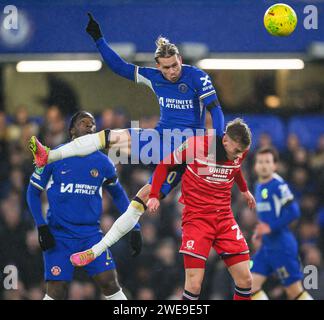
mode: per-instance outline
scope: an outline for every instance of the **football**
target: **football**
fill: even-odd
[[[297,16],[293,8],[286,4],[279,3],[269,7],[264,16],[264,25],[266,29],[271,35],[276,36],[288,36],[293,33],[296,27],[297,23]]]

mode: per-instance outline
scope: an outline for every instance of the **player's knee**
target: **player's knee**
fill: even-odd
[[[252,286],[253,281],[252,280],[252,276],[250,272],[247,272],[241,275],[236,281],[235,285],[241,288],[251,288]]]
[[[194,294],[200,294],[201,289],[202,281],[200,277],[194,274],[187,274],[186,276],[186,280],[185,289],[190,292]]]

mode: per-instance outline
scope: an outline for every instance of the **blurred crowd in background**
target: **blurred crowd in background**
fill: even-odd
[[[42,253],[38,243],[37,231],[26,203],[25,196],[29,178],[34,169],[31,155],[27,147],[30,135],[37,135],[44,144],[53,147],[65,142],[69,139],[67,129],[69,118],[62,114],[61,109],[53,105],[47,109],[43,118],[33,118],[24,106],[20,107],[13,119],[0,110],[0,278],[0,298],[8,300],[17,299],[35,300],[43,298],[45,286]],[[183,260],[178,251],[181,241],[181,217],[182,205],[178,203],[180,188],[178,187],[164,200],[158,213],[153,215],[146,213],[140,220],[143,239],[142,253],[136,258],[131,257],[127,235],[111,248],[116,261],[119,280],[128,299],[148,300],[153,299],[181,299],[184,280]],[[318,289],[309,290],[315,299],[324,299],[324,267],[323,262],[324,240],[324,134],[318,138],[316,151],[301,146],[296,135],[289,135],[285,142],[287,147],[281,151],[281,159],[278,166],[278,173],[288,181],[293,192],[298,200],[302,213],[301,217],[292,227],[298,239],[302,266],[315,265],[318,271]],[[201,299],[232,299],[233,283],[221,259],[212,250],[207,263],[205,280],[202,288]],[[131,199],[147,181],[153,168],[137,165],[117,166],[121,182]],[[257,221],[256,213],[248,209],[237,188],[234,186],[232,202],[233,211],[253,253],[254,249],[250,240]],[[76,269],[74,281],[69,286],[67,299],[101,299],[100,293],[94,283],[82,269]],[[121,108],[113,109],[108,108],[97,116],[97,130],[104,128],[124,128],[129,127],[130,120]],[[119,214],[108,195],[104,195],[104,210],[102,216],[102,229],[105,234]],[[14,265],[18,268],[19,281],[17,290],[5,290],[2,284],[5,276],[3,271],[6,265]],[[271,277],[264,287],[271,299],[285,299],[285,294],[276,277]],[[253,172],[253,151],[243,167],[251,192],[256,178]],[[153,116],[140,118],[140,128],[152,128],[159,118]],[[270,135],[261,135],[257,146],[271,145],[272,141]],[[46,213],[47,201],[44,193],[43,208]]]

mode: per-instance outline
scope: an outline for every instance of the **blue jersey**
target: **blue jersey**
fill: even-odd
[[[294,197],[287,184],[279,175],[274,174],[273,179],[266,183],[257,183],[255,190],[255,197],[257,205],[257,212],[259,220],[270,225],[272,232],[266,235],[263,235],[262,242],[263,245],[270,250],[280,250],[293,252],[297,252],[297,242],[293,234],[289,229],[289,223],[298,217],[299,213],[298,206],[297,210],[293,206],[289,205],[294,202]]]
[[[100,228],[100,217],[102,213],[102,185],[106,180],[111,181],[116,181],[116,171],[115,167],[109,158],[99,151],[84,157],[72,157],[52,163],[46,166],[41,170],[37,169],[31,177],[30,182],[33,186],[41,190],[46,190],[49,206],[47,214],[48,225],[55,236],[68,238],[82,238],[95,235],[101,233]]]
[[[105,61],[112,71],[121,76],[137,83],[146,85],[154,92],[158,100],[160,107],[160,119],[156,129],[161,133],[163,129],[173,129],[177,128],[181,130],[188,128],[191,129],[205,129],[205,123],[206,107],[213,103],[213,107],[209,108],[212,116],[213,128],[222,136],[224,129],[224,117],[220,107],[218,99],[210,78],[205,72],[193,66],[186,65],[182,65],[182,72],[180,77],[177,82],[172,82],[164,78],[163,74],[158,69],[154,68],[141,67],[126,62],[122,59],[109,47],[104,38],[100,38],[96,43],[99,50]]]
[[[177,82],[171,82],[165,79],[162,74],[158,69],[152,68],[136,67],[135,76],[135,82],[144,84],[150,88],[157,96],[160,108],[160,119],[156,129],[159,131],[163,129],[171,129],[175,128],[184,129],[188,128],[195,129],[205,129],[205,124],[206,106],[212,101],[217,99],[215,90],[208,75],[201,70],[195,67],[183,64],[181,76]]]

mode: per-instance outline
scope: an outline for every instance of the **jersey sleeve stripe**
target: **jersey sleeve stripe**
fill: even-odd
[[[135,74],[134,75],[135,83],[138,83],[139,80],[138,79],[139,66],[136,65],[135,68]]]
[[[216,94],[216,92],[217,91],[214,90],[210,91],[200,96],[199,97],[200,101],[201,100],[213,94]]]
[[[42,191],[44,190],[44,188],[32,180],[30,180],[30,182],[33,186]]]
[[[181,163],[178,158],[177,155],[177,150],[175,150],[173,154],[175,161],[177,164],[181,164]]]
[[[137,74],[137,83],[139,84],[143,84],[147,86],[154,92],[155,92],[152,85],[152,82],[147,78],[138,73]]]

